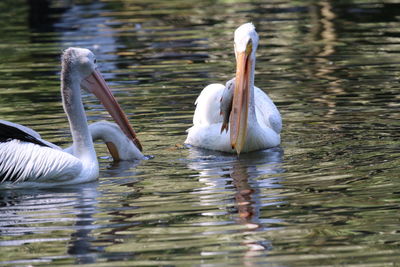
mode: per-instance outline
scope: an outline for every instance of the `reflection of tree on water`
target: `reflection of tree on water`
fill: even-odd
[[[311,71],[315,77],[324,81],[328,81],[329,86],[326,89],[327,93],[315,97],[314,101],[323,103],[328,107],[328,111],[326,115],[328,117],[336,113],[336,101],[332,100],[332,95],[339,95],[345,93],[345,91],[342,87],[342,80],[337,72],[338,67],[331,61],[330,57],[335,55],[338,41],[338,36],[335,24],[336,15],[334,12],[332,4],[330,1],[319,1],[317,4],[311,5],[309,10],[311,27],[308,41],[310,44],[311,49],[308,55],[311,61],[309,65],[313,68]]]
[[[92,3],[84,5],[71,5],[70,8],[61,15],[58,23],[54,24],[55,29],[61,32],[60,40],[63,48],[66,48],[71,46],[88,48],[95,54],[102,71],[107,74],[106,80],[115,76],[112,72],[118,68],[116,63],[119,58],[117,54],[117,49],[123,45],[117,44],[117,39],[114,34],[109,22],[107,22],[113,18],[106,16],[99,16],[100,13],[109,11],[102,2],[94,1]]]
[[[267,206],[276,205],[283,201],[274,190],[281,188],[279,174],[285,171],[281,167],[283,152],[280,148],[275,148],[258,152],[237,156],[208,151],[195,148],[190,148],[191,155],[190,156],[193,160],[189,167],[199,171],[199,180],[207,185],[200,190],[208,197],[203,197],[205,206],[217,203],[221,206],[221,200],[217,199],[212,200],[211,197],[217,198],[216,192],[232,192],[231,199],[233,208],[227,208],[231,202],[224,202],[224,207],[219,208],[226,210],[233,220],[237,223],[245,226],[240,232],[244,240],[240,243],[248,248],[244,257],[258,256],[264,251],[269,249],[273,245],[267,240],[262,237],[262,232],[266,232],[270,229],[267,224],[277,222],[275,219],[262,218],[262,213],[263,207]],[[221,215],[214,212],[206,212],[205,215]]]

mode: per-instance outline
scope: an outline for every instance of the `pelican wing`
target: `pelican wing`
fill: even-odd
[[[71,179],[77,176],[82,171],[82,162],[77,158],[60,150],[44,146],[29,142],[25,142],[20,140],[15,139],[10,141],[0,143],[0,183],[9,182],[17,183],[26,181],[33,182],[58,182]]]
[[[270,99],[268,95],[259,88],[254,86],[254,97],[255,101],[256,113],[257,120],[260,125],[265,128],[269,128],[273,129],[276,133],[280,134],[282,127],[282,121],[281,116],[279,111],[272,100]]]
[[[193,126],[187,130],[188,134],[185,143],[191,145],[219,151],[233,152],[230,142],[229,134],[225,131],[220,132],[224,121],[224,111],[221,116],[221,109],[226,110],[221,104],[227,104],[220,101],[222,96],[227,93],[223,84],[211,84],[204,88],[196,101],[196,107],[193,119]],[[276,144],[276,142],[264,137],[272,136],[279,139],[279,134],[282,128],[282,123],[281,116],[278,109],[268,95],[258,88],[254,87],[254,95],[256,115],[259,125],[264,129],[264,133],[255,136],[263,137],[261,142],[259,138],[253,138],[245,150],[250,151],[268,147],[271,143]]]
[[[8,135],[17,134],[24,135],[30,135],[35,138],[39,139],[41,138],[40,134],[33,130],[25,126],[15,123],[7,121],[1,120],[0,121],[0,138],[5,136]]]
[[[223,118],[220,114],[220,102],[225,86],[221,84],[210,84],[204,88],[198,97],[195,103],[196,107],[195,112],[193,118],[193,123],[195,126],[204,125],[210,125],[216,123],[222,122]]]
[[[224,118],[221,114],[221,98],[225,90],[225,86],[221,84],[210,84],[202,90],[195,103],[196,107],[193,119],[193,126],[187,130],[188,134],[185,143],[188,144],[209,149],[232,152],[229,139],[229,134],[225,131],[221,132],[221,128]]]
[[[41,139],[40,134],[33,130],[25,126],[7,121],[0,120],[0,142],[6,142],[12,140],[18,140],[28,142],[61,150],[58,146],[51,143],[45,140]]]

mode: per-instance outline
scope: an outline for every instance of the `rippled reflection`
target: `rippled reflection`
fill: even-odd
[[[0,242],[0,246],[14,247],[18,248],[25,247],[27,250],[25,255],[19,255],[19,259],[10,262],[15,264],[27,262],[34,257],[38,257],[39,262],[49,262],[56,258],[50,257],[43,257],[40,249],[35,249],[38,243],[47,244],[47,248],[53,250],[57,250],[61,253],[66,255],[85,255],[79,262],[94,262],[87,252],[91,250],[89,243],[91,239],[89,234],[93,228],[97,227],[93,225],[94,219],[92,216],[98,212],[96,199],[99,195],[96,182],[75,187],[51,191],[31,190],[1,191],[1,201],[2,205],[0,209],[1,218],[0,223],[0,230],[2,238]],[[69,247],[65,252],[65,245]],[[17,235],[23,238],[16,239]]]
[[[282,224],[282,221],[263,217],[263,211],[267,211],[268,206],[276,206],[285,202],[284,198],[274,189],[279,189],[283,187],[280,185],[281,178],[280,174],[284,172],[282,164],[283,151],[279,148],[269,149],[262,152],[258,152],[241,155],[239,159],[234,155],[223,154],[195,148],[191,148],[189,157],[192,161],[188,167],[199,172],[199,181],[205,185],[197,190],[194,194],[200,194],[200,205],[205,206],[220,206],[217,211],[207,212],[202,213],[202,215],[210,218],[228,214],[232,221],[236,223],[245,226],[239,230],[242,241],[239,243],[247,248],[245,258],[252,256],[260,256],[264,254],[260,251],[268,250],[273,246],[270,241],[262,237],[262,232],[269,231],[274,229],[269,225]],[[216,223],[212,221],[208,222],[203,222],[202,225],[208,225],[212,226]],[[208,255],[214,252],[202,251],[202,255]],[[209,235],[209,229],[204,234]],[[225,224],[230,222],[220,222]]]
[[[103,247],[92,242],[96,240],[92,231],[104,227],[98,224],[103,219],[95,217],[103,210],[99,205],[99,200],[105,197],[99,190],[99,183],[88,183],[60,189],[38,190],[26,190],[4,191],[0,192],[1,201],[0,214],[0,231],[2,238],[0,246],[13,247],[19,248],[24,247],[30,252],[23,256],[27,259],[8,262],[13,264],[29,262],[32,257],[38,257],[39,262],[50,262],[60,257],[45,257],[41,256],[42,246],[35,249],[35,243],[45,243],[44,249],[56,250],[65,255],[60,258],[76,258],[75,263],[94,263],[103,251]],[[118,177],[136,176],[135,172],[129,171],[136,167],[140,162],[121,162],[110,165],[103,175]],[[122,179],[118,183],[127,183],[127,179]],[[120,223],[115,223],[114,227],[122,227]],[[19,235],[22,239],[16,239]],[[52,244],[56,244],[52,249]]]

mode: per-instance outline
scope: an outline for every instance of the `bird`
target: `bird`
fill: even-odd
[[[61,92],[63,107],[68,119],[73,142],[72,147],[64,151],[56,145],[42,139],[37,132],[27,127],[7,121],[0,121],[0,188],[43,187],[52,187],[87,182],[96,180],[99,175],[99,166],[91,135],[98,135],[98,125],[92,126],[92,134],[89,128],[81,97],[81,89],[94,94],[108,111],[126,137],[141,151],[142,146],[126,116],[97,68],[95,55],[89,50],[84,48],[70,47],[63,52],[61,59]],[[139,153],[135,157],[141,158],[143,154]]]
[[[279,110],[269,96],[259,88],[254,85],[254,77],[256,58],[256,52],[259,40],[255,27],[252,23],[245,23],[236,29],[234,33],[234,46],[236,61],[236,76],[224,85],[215,83],[205,87],[195,101],[196,108],[193,117],[193,126],[188,129],[185,144],[206,149],[232,153],[244,153],[280,146],[280,135],[282,128],[282,119]]]

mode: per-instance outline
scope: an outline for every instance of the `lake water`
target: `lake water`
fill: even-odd
[[[71,142],[67,121],[60,100],[59,86],[60,52],[70,46],[91,48],[97,56],[99,67],[137,131],[149,160],[114,164],[103,144],[96,144],[100,163],[100,177],[97,182],[55,189],[0,191],[0,265],[58,265],[91,264],[98,266],[394,266],[400,262],[400,148],[400,1],[327,1],[246,1],[126,0],[81,1],[45,0],[8,0],[0,2],[0,118],[33,127],[45,139],[65,147]],[[256,85],[268,93],[281,111],[284,123],[281,147],[238,156],[184,147],[185,131],[190,126],[196,97],[207,84],[226,81],[234,76],[233,30],[248,20],[255,24],[260,37],[256,69]],[[109,117],[94,96],[85,94],[84,101],[90,123]]]

